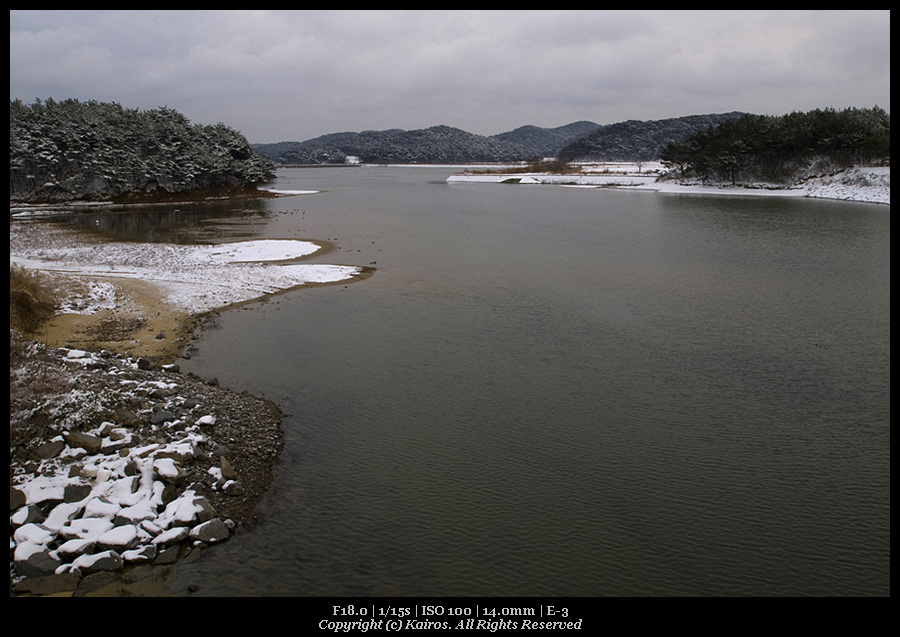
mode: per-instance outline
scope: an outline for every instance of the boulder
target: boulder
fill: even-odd
[[[26,505],[26,497],[24,492],[19,489],[11,487],[10,490],[10,511],[14,511]]]
[[[13,528],[17,528],[26,524],[34,523],[39,524],[46,519],[44,514],[38,506],[31,505],[21,507],[10,516],[10,523]]]
[[[157,514],[156,510],[156,506],[151,500],[144,500],[136,504],[122,509],[117,512],[115,516],[115,525],[132,524],[138,524],[145,521],[151,521],[155,519]]]
[[[62,502],[53,507],[49,512],[43,523],[45,527],[55,532],[68,525],[74,520],[80,517],[85,509],[80,502]]]
[[[17,575],[25,577],[38,577],[53,574],[62,563],[58,555],[47,546],[42,545],[31,542],[23,542],[17,544],[13,557],[13,564]]]
[[[205,415],[198,419],[195,423],[198,426],[211,426],[215,425],[216,421],[215,416],[211,415]]]
[[[96,541],[99,548],[114,551],[120,554],[124,551],[132,549],[138,545],[140,540],[140,535],[137,527],[130,524],[115,527],[98,537]]]
[[[17,545],[27,544],[44,545],[48,544],[55,538],[55,534],[49,529],[39,524],[33,523],[22,525],[14,531],[13,538]]]
[[[77,573],[63,573],[37,577],[30,577],[16,583],[14,591],[18,594],[30,594],[40,596],[47,596],[74,591],[77,587],[82,577]]]
[[[64,490],[63,503],[74,503],[82,501],[89,496],[92,490],[92,486],[85,484],[73,484],[65,486]]]
[[[99,553],[88,555],[83,555],[74,560],[72,564],[73,568],[86,575],[87,574],[105,571],[118,571],[123,567],[124,563],[122,557],[116,552],[112,550],[107,550]]]
[[[202,542],[206,544],[215,543],[228,539],[229,535],[229,529],[221,519],[217,517],[198,525],[191,529],[190,534],[191,539]]]
[[[244,494],[244,489],[242,485],[239,481],[229,480],[223,485],[222,489],[225,494],[231,496],[239,496]]]
[[[74,539],[87,539],[98,537],[113,528],[113,524],[108,518],[100,517],[95,518],[83,518],[75,519],[59,529],[59,536],[65,540]]]
[[[84,449],[90,454],[95,454],[99,452],[102,444],[102,438],[81,432],[69,432],[65,437],[66,443],[71,447]]]
[[[52,440],[38,446],[34,451],[36,456],[41,459],[49,459],[54,458],[60,454],[65,449],[66,445],[64,440],[58,439],[60,440]]]
[[[184,525],[180,527],[174,527],[163,532],[153,539],[153,544],[163,547],[170,547],[181,543],[187,540],[190,535],[190,529]]]
[[[116,428],[110,432],[110,436],[102,440],[100,452],[105,455],[111,455],[119,453],[122,450],[132,445],[132,435],[122,428]]]
[[[171,458],[160,458],[154,461],[153,466],[155,473],[163,483],[176,485],[182,483],[185,478],[185,473],[177,462]]]
[[[159,519],[166,528],[181,526],[191,527],[217,517],[217,513],[207,499],[191,491],[188,491],[168,504]]]
[[[95,551],[96,543],[91,539],[86,539],[78,538],[65,541],[57,550],[59,557],[64,560],[72,560],[85,553],[91,553]]]
[[[121,505],[114,502],[110,502],[106,497],[98,497],[90,500],[85,506],[82,518],[113,518],[121,509]]]
[[[145,544],[134,549],[123,552],[122,557],[125,562],[131,564],[149,563],[156,559],[159,552],[159,546],[152,544]]]
[[[173,564],[180,559],[182,551],[181,545],[175,544],[177,545],[167,546],[160,548],[157,556],[153,562],[156,565],[164,565]]]
[[[227,480],[234,480],[239,476],[225,456],[220,457],[220,466],[223,478]]]
[[[202,522],[210,520],[218,516],[214,508],[205,497],[199,496],[195,496],[193,503],[196,508],[196,518]]]
[[[177,419],[177,416],[173,413],[169,411],[165,410],[160,410],[155,412],[151,415],[150,420],[151,424],[160,424],[173,421]]]

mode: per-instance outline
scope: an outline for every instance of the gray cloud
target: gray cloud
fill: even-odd
[[[334,131],[451,125],[482,134],[500,133],[524,124],[556,126],[583,119],[604,123],[733,110],[777,114],[820,107],[890,107],[890,11],[86,11],[10,11],[10,98],[98,99],[141,109],[169,105],[199,123],[225,122],[257,142],[299,140]]]

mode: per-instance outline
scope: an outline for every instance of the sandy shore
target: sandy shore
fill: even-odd
[[[163,361],[172,361],[180,356],[189,340],[198,317],[187,312],[176,310],[167,305],[163,291],[150,282],[126,279],[108,279],[109,284],[115,288],[117,297],[122,300],[113,308],[103,308],[87,313],[61,313],[43,325],[34,334],[35,338],[51,347],[68,347],[93,350],[106,349],[134,357],[143,357]]]
[[[343,284],[371,276],[373,268],[348,265],[305,264],[302,259],[322,249],[322,245],[311,241],[283,240],[248,241],[208,246],[106,242],[85,234],[38,221],[12,220],[10,226],[10,264],[45,273],[67,292],[62,310],[33,336],[52,347],[66,346],[94,350],[105,349],[131,356],[142,356],[163,362],[176,359],[187,344],[198,319],[207,313],[305,286]]]

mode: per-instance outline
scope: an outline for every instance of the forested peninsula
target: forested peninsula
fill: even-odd
[[[819,175],[853,166],[890,166],[890,114],[877,106],[871,109],[848,108],[843,110],[821,109],[778,116],[746,115],[697,132],[685,139],[671,141],[660,154],[660,159],[671,167],[670,176],[677,179],[736,184],[763,182],[778,184],[790,184],[809,176]]]
[[[274,164],[254,149],[242,134],[221,123],[210,125],[194,124],[177,111],[164,107],[149,110],[127,109],[116,103],[68,99],[63,101],[48,99],[26,104],[19,100],[10,100],[10,202],[38,203],[81,200],[109,200],[143,198],[170,198],[174,196],[234,193],[252,188],[274,176]]]

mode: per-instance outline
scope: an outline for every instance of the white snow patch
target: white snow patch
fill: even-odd
[[[40,228],[40,244],[34,246],[33,232],[27,224],[11,223],[10,228],[10,265],[18,265],[29,269],[80,275],[98,282],[95,294],[82,298],[75,304],[79,313],[91,312],[114,303],[113,286],[106,279],[137,279],[155,284],[164,292],[167,302],[173,309],[198,314],[305,285],[340,282],[360,275],[364,269],[357,266],[295,263],[299,259],[313,254],[321,248],[315,242],[296,240],[255,240],[213,245],[189,245],[112,242],[101,244],[83,243],[65,230],[46,226]]]
[[[105,546],[116,547],[129,547],[135,543],[138,539],[138,529],[133,525],[127,524],[112,528],[99,537],[97,541]]]
[[[280,195],[288,196],[301,195],[312,194],[316,194],[320,192],[316,190],[291,190],[285,189],[263,188],[258,189],[262,191]]]
[[[34,523],[30,523],[16,529],[13,536],[16,543],[21,543],[28,542],[40,545],[45,545],[54,539],[55,535],[50,531],[44,527]]]
[[[264,262],[295,259],[312,254],[318,250],[319,246],[314,243],[306,241],[284,240],[255,240],[219,245],[203,246],[193,249],[193,256],[200,262],[217,263]]]
[[[154,468],[158,475],[164,478],[177,478],[179,471],[179,467],[172,458],[162,458],[154,461]]]

